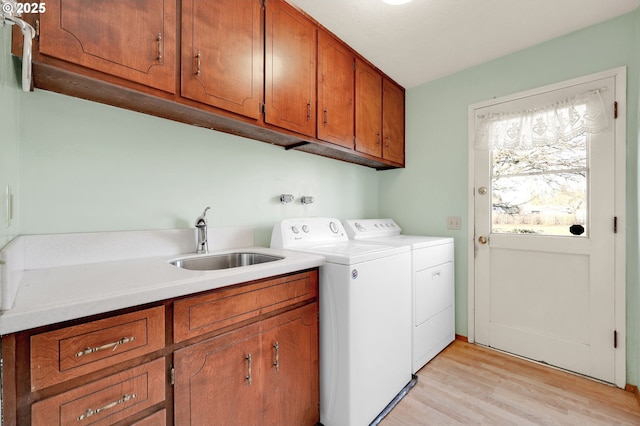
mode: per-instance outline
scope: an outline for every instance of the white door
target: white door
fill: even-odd
[[[498,112],[521,112],[550,105],[597,91],[609,116],[606,130],[547,145],[535,147],[475,145],[472,162],[474,169],[474,242],[475,342],[612,383],[620,383],[620,372],[616,373],[616,351],[624,350],[620,328],[616,331],[616,266],[617,235],[615,227],[625,213],[616,210],[616,163],[616,127],[613,115],[618,75],[578,82],[574,81],[507,99],[497,100],[473,111],[476,130],[481,117]]]

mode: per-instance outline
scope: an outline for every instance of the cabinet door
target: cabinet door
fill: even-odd
[[[334,143],[352,149],[354,145],[354,99],[355,81],[354,66],[355,56],[349,49],[333,37],[323,31],[318,31],[318,117],[317,130],[319,139]]]
[[[267,0],[266,4],[265,91],[265,122],[286,129],[315,138],[316,118],[315,103],[316,97],[316,27],[298,11],[281,0]]]
[[[254,324],[201,342],[174,352],[175,383],[174,390],[175,425],[249,425],[260,424],[261,414],[261,395],[260,362],[261,352],[259,324]]]
[[[382,128],[382,76],[373,68],[358,58],[356,60],[356,105],[355,109],[356,131],[355,133],[356,139],[355,149],[360,152],[378,157],[382,156],[381,136]]]
[[[318,337],[317,302],[264,321],[263,327],[263,385],[264,425],[316,425],[319,421],[319,412],[318,408],[319,396]]]
[[[183,0],[182,5],[182,66],[181,70],[182,96],[236,113],[257,119],[260,113],[259,106],[262,99],[263,77],[262,8],[259,0]]]
[[[40,14],[40,53],[61,59],[115,76],[163,90],[175,94],[176,79],[176,0],[94,0],[90,2],[83,0],[49,0],[46,4],[46,12]]]
[[[383,158],[397,163],[404,164],[405,121],[404,110],[405,97],[403,89],[385,78],[383,81]]]

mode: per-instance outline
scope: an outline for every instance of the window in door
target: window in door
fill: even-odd
[[[492,176],[491,180],[492,198],[492,233],[509,233],[563,236],[588,235],[588,156],[588,136],[583,134],[567,141],[559,141],[553,145],[535,146],[524,150],[505,147],[492,147]]]

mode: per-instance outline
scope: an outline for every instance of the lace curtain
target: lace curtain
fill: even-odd
[[[475,137],[475,149],[499,148],[504,149],[530,149],[536,146],[545,146],[554,144],[562,140],[567,141],[584,134],[601,133],[609,128],[609,117],[600,92],[608,89],[605,87],[588,91],[578,96],[541,108],[536,108],[518,112],[500,113],[491,113],[476,116],[479,123]]]

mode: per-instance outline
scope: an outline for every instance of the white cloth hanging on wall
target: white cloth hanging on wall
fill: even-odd
[[[475,139],[475,149],[482,149],[496,148],[505,149],[530,149],[536,146],[543,146],[555,144],[559,141],[567,141],[584,134],[589,134],[603,132],[609,127],[609,115],[602,99],[601,92],[608,89],[604,87],[591,90],[573,98],[567,99],[545,107],[535,108],[517,112],[493,113],[478,115]]]

